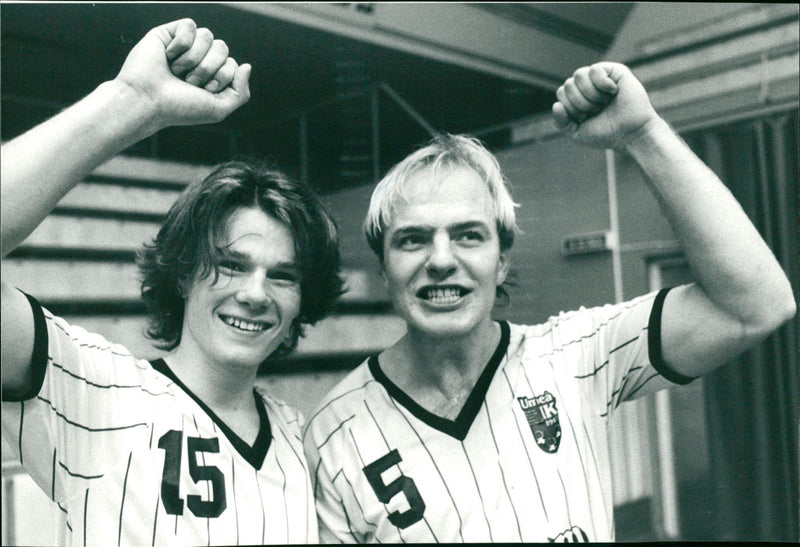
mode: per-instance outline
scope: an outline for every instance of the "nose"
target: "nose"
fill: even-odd
[[[268,281],[264,273],[254,272],[251,275],[247,276],[242,280],[242,284],[236,292],[235,299],[240,303],[254,309],[259,309],[267,306],[271,300],[268,289]]]
[[[457,265],[456,258],[452,252],[451,241],[448,235],[444,234],[438,234],[434,236],[429,256],[426,265],[426,270],[431,277],[439,279],[445,278],[455,272]]]

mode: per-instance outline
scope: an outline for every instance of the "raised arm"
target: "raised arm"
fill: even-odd
[[[642,85],[625,65],[605,62],[580,69],[557,90],[557,101],[552,108],[557,127],[576,141],[595,147],[615,149],[629,154],[641,169],[682,247],[696,282],[670,291],[665,301],[662,316],[662,351],[664,362],[674,370],[687,376],[699,376],[726,362],[759,342],[795,314],[796,306],[789,281],[772,253],[729,190],[654,110]]]
[[[116,78],[100,85],[84,99],[3,146],[0,168],[0,204],[2,215],[1,243],[3,257],[17,247],[39,224],[65,194],[97,166],[136,142],[168,126],[203,124],[221,120],[249,100],[250,65],[239,65],[229,55],[227,44],[214,38],[208,29],[198,29],[191,19],[182,19],[152,29],[130,52]],[[23,295],[2,283],[2,383],[4,392],[24,390],[28,382],[34,330],[31,310]]]
[[[71,188],[98,165],[131,145],[167,126],[200,124],[220,121],[249,99],[249,65],[238,66],[228,55],[226,43],[214,39],[210,31],[197,28],[192,20],[185,19],[163,25],[152,30],[133,48],[116,78],[102,84],[81,101],[5,145],[1,167],[2,231],[2,252],[5,257],[33,230]],[[223,87],[214,93],[200,87],[213,79]],[[184,79],[198,84],[192,85]]]

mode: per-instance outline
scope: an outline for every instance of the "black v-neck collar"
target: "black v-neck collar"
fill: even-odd
[[[416,417],[431,427],[457,439],[463,441],[480,409],[495,373],[507,351],[510,337],[510,329],[508,323],[504,321],[499,321],[501,329],[501,338],[494,352],[480,376],[467,400],[455,420],[445,419],[430,412],[417,403],[388,378],[380,367],[377,355],[370,357],[368,364],[370,372],[377,381],[384,386],[390,396],[404,407]]]
[[[260,469],[271,445],[272,435],[268,414],[262,398],[254,388],[253,393],[259,417],[259,431],[253,445],[249,445],[243,440],[231,429],[198,397],[178,378],[162,358],[149,361],[154,369],[172,380],[204,410],[225,435],[240,455],[256,469]]]

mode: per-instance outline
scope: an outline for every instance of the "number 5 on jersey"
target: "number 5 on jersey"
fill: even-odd
[[[425,505],[413,480],[409,477],[402,475],[386,485],[381,474],[402,461],[399,452],[395,449],[363,468],[367,480],[381,503],[388,504],[391,499],[402,492],[408,503],[409,509],[403,512],[395,511],[389,514],[388,518],[390,522],[398,528],[404,529],[421,520],[425,510]]]

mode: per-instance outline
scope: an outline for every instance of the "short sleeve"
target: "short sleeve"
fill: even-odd
[[[34,345],[31,360],[32,381],[27,391],[20,394],[15,394],[3,392],[3,402],[16,402],[30,400],[38,394],[42,386],[44,379],[46,369],[48,352],[47,348],[48,344],[48,339],[47,328],[43,310],[37,300],[33,297],[23,292],[31,307],[34,323]]]
[[[549,326],[553,331],[548,337],[552,342],[552,351],[571,377],[579,381],[582,391],[599,406],[598,411],[602,414],[615,408],[623,401],[637,398],[674,385],[686,383],[693,380],[668,369],[661,356],[660,331],[661,310],[668,288],[640,296],[625,302],[561,313],[550,321]]]
[[[696,378],[683,375],[669,368],[663,360],[661,338],[661,323],[664,301],[669,289],[662,289],[657,294],[654,300],[650,315],[648,327],[648,356],[653,366],[663,377],[672,382],[679,385],[685,385],[696,379]]]
[[[149,434],[153,405],[145,402],[145,378],[153,376],[146,361],[136,360],[127,349],[53,315],[33,298],[28,296],[34,315],[35,337],[32,361],[34,380],[29,391],[15,401],[4,399],[2,421],[3,435],[16,452],[21,464],[51,499],[58,500],[71,496],[93,478],[100,476],[128,455],[131,446],[140,436]]]

